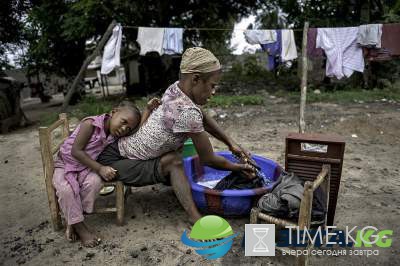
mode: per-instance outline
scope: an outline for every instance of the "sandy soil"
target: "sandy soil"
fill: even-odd
[[[103,239],[103,244],[94,248],[82,248],[79,243],[69,243],[64,240],[63,232],[53,232],[49,219],[49,213],[42,171],[37,126],[33,126],[0,136],[0,160],[1,202],[0,233],[1,241],[0,264],[9,265],[19,264],[38,265],[155,265],[211,264],[183,245],[179,240],[183,230],[187,227],[185,214],[175,198],[171,188],[159,185],[133,189],[133,194],[129,196],[126,212],[126,226],[116,227],[114,215],[89,215],[87,221]],[[380,229],[394,229],[393,244],[391,248],[379,249],[379,256],[313,256],[311,262],[326,265],[398,265],[399,256],[400,184],[399,162],[400,124],[400,104],[378,103],[342,105],[321,103],[309,105],[306,114],[310,132],[336,132],[346,138],[345,160],[335,219],[337,227],[374,225]],[[266,106],[222,108],[212,110],[218,121],[236,140],[254,153],[263,155],[284,164],[284,138],[288,132],[297,132],[298,105],[288,103],[284,100],[266,95]],[[228,265],[244,264],[251,265],[292,265],[295,257],[279,255],[275,257],[245,257],[240,242],[245,223],[249,222],[248,216],[240,219],[228,219],[235,232],[240,232],[240,237],[234,241],[234,246],[226,256],[212,263]],[[24,108],[31,119],[37,119],[42,112],[54,112],[57,107],[32,103]],[[213,141],[216,150],[226,149],[219,142]],[[107,200],[103,196],[98,204]],[[357,139],[351,136],[356,133]]]

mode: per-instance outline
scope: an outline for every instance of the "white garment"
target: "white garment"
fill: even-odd
[[[297,52],[294,34],[293,30],[281,30],[282,35],[282,39],[281,46],[282,44],[281,54],[281,58],[282,62],[284,62],[292,60],[297,58]]]
[[[369,24],[367,25],[363,25],[359,26],[359,30],[357,39],[357,43],[358,43],[363,46],[373,46],[377,48],[381,48],[382,27],[382,24]]]
[[[148,52],[150,52],[154,51],[159,53],[159,56],[163,54],[162,46],[163,48],[164,28],[139,27],[138,32],[137,41],[140,45],[140,55],[144,55]]]
[[[109,74],[115,67],[119,67],[120,65],[120,54],[122,35],[122,28],[120,24],[117,24],[113,29],[113,30],[112,34],[110,38],[107,42],[104,49],[101,66],[101,74]]]
[[[346,27],[342,28],[317,28],[316,48],[323,48],[327,57],[326,71],[326,75],[330,77],[334,76],[340,79],[345,76],[350,77],[354,71],[363,72],[364,68],[364,61],[362,49],[357,43],[358,27]]]
[[[181,28],[165,28],[163,42],[163,52],[166,54],[181,54],[183,51],[183,29]]]
[[[276,42],[277,38],[277,35],[276,30],[245,30],[244,33],[246,40],[249,44],[265,44],[272,43]]]

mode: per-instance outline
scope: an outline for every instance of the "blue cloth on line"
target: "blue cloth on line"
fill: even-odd
[[[274,70],[277,66],[280,61],[280,57],[282,49],[282,35],[281,30],[276,30],[277,34],[277,38],[276,42],[267,44],[261,44],[261,46],[262,50],[267,52],[268,54],[268,64],[267,66],[270,71]]]

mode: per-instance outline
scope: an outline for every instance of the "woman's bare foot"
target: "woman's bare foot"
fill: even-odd
[[[66,231],[65,233],[67,241],[71,242],[75,242],[78,238],[78,236],[75,231],[73,227],[71,226],[73,225],[67,225]]]
[[[83,246],[88,247],[92,247],[96,246],[100,243],[101,239],[91,232],[84,223],[85,222],[82,222],[72,225],[73,228],[79,237]]]

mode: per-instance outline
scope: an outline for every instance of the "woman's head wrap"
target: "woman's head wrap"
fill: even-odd
[[[189,73],[208,73],[222,69],[219,60],[208,50],[203,48],[195,47],[186,49],[186,50],[182,56],[180,67],[180,72],[184,74]]]

